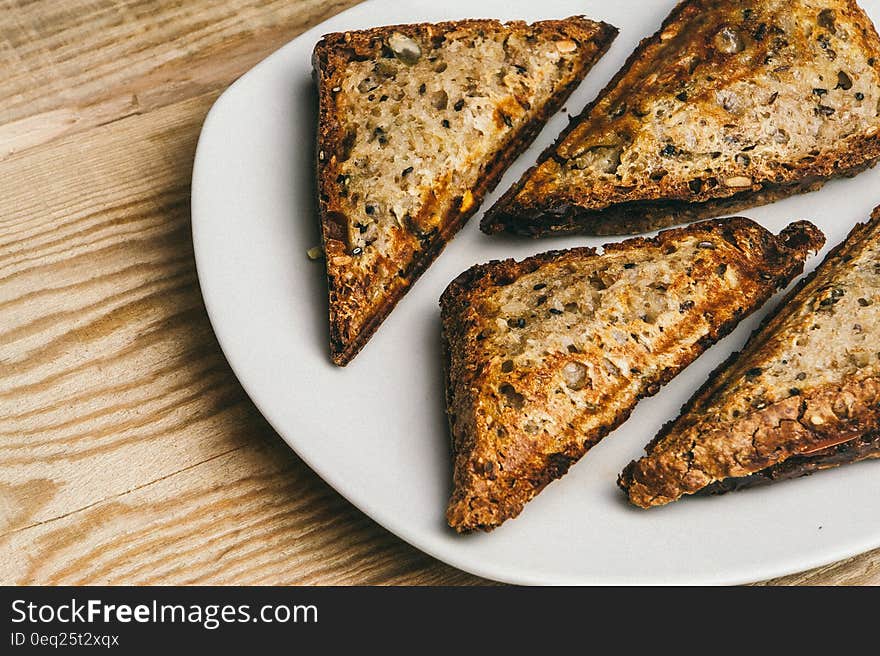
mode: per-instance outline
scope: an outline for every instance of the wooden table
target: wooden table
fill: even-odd
[[[486,582],[437,562],[400,541],[352,507],[308,469],[267,425],[246,397],[218,348],[204,309],[195,272],[190,234],[189,187],[195,144],[207,109],[229,84],[258,61],[311,26],[355,3],[347,0],[0,0],[0,525],[0,584],[481,584]],[[776,583],[880,583],[880,550]]]

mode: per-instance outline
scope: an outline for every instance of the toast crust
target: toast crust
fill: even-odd
[[[802,477],[816,472],[834,468],[847,464],[880,458],[880,433],[873,432],[849,441],[809,454],[793,456],[784,461],[744,477],[731,477],[712,484],[696,492],[697,496],[717,495],[748,488],[765,485],[778,481]]]
[[[751,189],[724,197],[695,202],[686,198],[666,198],[657,200],[631,201],[611,205],[601,210],[587,210],[571,203],[549,204],[536,211],[496,212],[480,227],[488,234],[506,233],[535,238],[558,235],[579,234],[606,236],[640,234],[671,226],[738,212],[745,209],[768,204],[790,196],[819,190],[832,177],[852,177],[874,166],[880,157],[880,139],[869,142],[858,140],[845,150],[847,162],[836,160],[821,168],[828,174],[815,170],[800,179],[782,183],[765,183],[758,192]],[[496,207],[501,207],[502,199]]]
[[[859,362],[859,373],[842,377],[826,371],[824,382],[815,383],[809,376],[795,378],[803,388],[778,389],[761,382],[762,397],[748,413],[738,409],[743,399],[729,391],[749,378],[761,381],[768,364],[780,358],[786,333],[797,336],[800,329],[818,321],[816,308],[832,307],[841,280],[836,274],[846,270],[862,251],[880,239],[880,207],[869,222],[857,225],[843,242],[835,247],[815,271],[802,280],[752,335],[741,353],[732,354],[683,408],[679,417],[665,426],[646,448],[647,456],[626,466],[618,482],[633,504],[645,508],[665,504],[702,490],[723,491],[745,487],[745,480],[755,475],[754,484],[798,475],[847,461],[844,457],[829,461],[821,450],[838,448],[843,453],[877,431],[880,421],[880,373],[869,363]],[[873,304],[868,289],[860,302],[866,310]],[[857,459],[864,459],[871,450],[863,445]],[[857,320],[848,317],[842,324],[851,323],[862,332]],[[773,477],[783,471],[792,475]]]
[[[719,482],[731,479],[749,477],[800,454],[820,449],[826,444],[844,439],[849,443],[880,426],[880,377],[848,381],[842,385],[828,385],[774,404],[735,423],[721,423],[690,436],[690,444],[668,451],[661,434],[658,444],[648,457],[630,464],[621,475],[619,482],[633,504],[645,508],[665,504]],[[834,411],[840,398],[847,399],[847,417],[838,417]],[[665,433],[671,435],[676,426],[670,426]]]
[[[605,52],[618,32],[613,26],[579,17],[539,22],[530,26],[520,20],[504,24],[491,20],[469,20],[430,24],[395,25],[366,30],[325,35],[315,47],[313,61],[319,100],[319,121],[317,155],[318,206],[327,266],[330,307],[330,353],[334,363],[343,367],[358,353],[401,298],[436,258],[451,238],[478,209],[482,200],[497,184],[506,168],[529,146],[548,118],[556,112],[593,65]],[[429,40],[460,31],[480,32],[529,32],[547,39],[569,40],[577,44],[577,53],[571,56],[572,71],[564,76],[545,103],[530,108],[531,117],[506,136],[492,158],[483,164],[481,173],[468,189],[447,188],[448,181],[438,180],[438,186],[423,195],[437,200],[423,206],[419,216],[413,218],[413,225],[431,223],[433,229],[424,234],[417,230],[398,232],[394,238],[395,257],[360,263],[361,257],[354,255],[349,234],[353,219],[341,197],[345,192],[339,178],[340,153],[346,150],[346,124],[336,110],[334,94],[342,87],[348,62],[380,57],[388,38],[397,33]],[[378,300],[371,300],[373,289],[378,283],[386,286]],[[443,198],[454,195],[444,207]]]
[[[819,3],[801,0],[791,5],[687,0],[674,9],[654,36],[643,40],[611,82],[521,179],[484,215],[480,229],[489,234],[505,232],[534,237],[565,233],[632,234],[761,205],[790,195],[817,190],[831,177],[855,175],[880,160],[880,108],[873,94],[880,86],[880,38],[870,20],[853,0]],[[751,94],[753,105],[765,96],[785,98],[786,90],[804,87],[802,97],[776,101],[761,117],[759,108],[748,106],[763,123],[742,130],[743,110],[717,106],[732,88],[759,74],[772,81],[773,88],[757,83]],[[580,181],[561,177],[586,151],[615,147],[617,177],[602,171]],[[791,107],[794,113],[803,113],[803,122],[817,121],[816,135],[796,139],[782,131],[767,134],[782,118],[769,112]],[[713,40],[690,42],[729,28],[743,37],[742,51],[720,61]],[[653,102],[674,114],[691,103],[703,108],[700,115],[655,120],[632,115],[633,107]],[[639,153],[640,175],[626,158],[628,149],[653,143],[653,130],[667,134],[669,153]],[[849,69],[854,55],[864,56],[865,71],[836,83],[819,74],[827,67]],[[837,115],[870,109],[874,116],[847,114],[846,125],[825,137],[821,120],[836,121],[835,115],[821,117],[837,102]],[[840,56],[828,44],[843,37],[845,24],[848,44],[858,44],[851,57]],[[788,24],[782,35],[776,34],[789,12],[802,18],[794,32]],[[679,123],[699,125],[699,116],[708,127],[694,127],[696,136],[681,135]],[[694,82],[705,66],[711,67],[710,82]],[[805,72],[792,71],[799,63],[797,57],[811,57]],[[809,23],[818,23],[812,36],[796,31]],[[818,17],[823,7],[831,7],[831,24]],[[709,161],[701,150],[718,150]],[[818,35],[825,50],[812,46]],[[776,153],[792,152],[789,160]],[[690,165],[686,153],[695,152]],[[775,145],[777,135],[786,142]],[[716,131],[725,137],[718,143]]]
[[[803,221],[792,225],[777,237],[747,219],[737,218],[705,222],[661,233],[655,238],[637,238],[606,246],[601,256],[592,247],[550,252],[519,261],[508,260],[471,267],[452,282],[441,298],[447,401],[453,452],[453,492],[447,511],[447,522],[458,531],[490,530],[520,513],[524,505],[548,484],[561,476],[598,441],[628,418],[638,399],[655,394],[661,387],[801,271],[807,252],[819,249],[825,240],[814,226]],[[666,278],[658,294],[674,301],[676,310],[659,320],[648,316],[618,319],[623,335],[614,336],[614,325],[606,326],[611,339],[624,338],[627,344],[599,343],[579,335],[592,324],[579,325],[572,333],[581,341],[566,348],[553,346],[552,335],[530,348],[541,351],[538,364],[515,369],[512,351],[497,352],[491,327],[505,316],[494,311],[502,296],[517,285],[530,285],[535,279],[550,280],[558,270],[599,270],[598,277],[637,274],[643,266],[680,252],[683,264]],[[590,385],[572,387],[580,391],[570,395],[572,408],[551,392],[570,363],[590,371]],[[612,299],[600,307],[634,307],[646,299],[632,295],[633,284],[614,288]],[[540,431],[529,426],[532,416],[545,417],[552,430]],[[676,296],[682,289],[700,289],[685,301]],[[537,297],[541,312],[554,301]],[[561,321],[570,322],[562,311],[550,309]],[[530,295],[545,294],[540,282]]]

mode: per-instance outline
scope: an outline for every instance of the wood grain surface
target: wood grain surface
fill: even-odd
[[[205,314],[195,272],[190,234],[189,183],[196,141],[206,112],[223,89],[257,62],[310,27],[355,3],[351,0],[0,0],[0,569],[2,584],[483,584],[487,582],[444,565],[406,545],[354,509],[297,459],[254,409],[223,358]],[[880,550],[771,584],[880,584]]]

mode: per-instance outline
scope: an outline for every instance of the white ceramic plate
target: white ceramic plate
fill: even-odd
[[[523,584],[680,584],[741,583],[792,573],[854,555],[880,545],[880,464],[864,463],[794,481],[714,498],[693,498],[645,513],[628,506],[615,485],[616,477],[718,364],[744,341],[760,317],[752,317],[653,398],[643,401],[629,420],[527,506],[521,516],[489,534],[458,536],[445,526],[444,513],[451,478],[440,353],[438,299],[448,282],[474,263],[512,256],[519,258],[552,248],[601,243],[599,239],[573,237],[534,241],[483,236],[475,216],[393,312],[359,356],[344,370],[328,362],[324,266],[306,259],[306,249],[321,242],[313,202],[315,103],[309,56],[316,41],[326,32],[388,24],[480,17],[535,20],[583,14],[618,25],[621,35],[566,105],[574,115],[606,84],[641,38],[654,32],[675,2],[609,2],[598,0],[391,1],[373,0],[345,12],[300,36],[247,73],[221,96],[206,119],[198,147],[192,186],[192,221],[197,266],[206,306],[223,351],[248,394],[279,434],[326,481],[369,516],[411,544],[454,566],[489,578]],[[822,228],[833,246],[880,201],[880,169],[830,183],[822,191],[744,212],[775,232],[798,217],[811,219]],[[484,209],[524,171],[567,122],[562,113],[551,121],[533,147],[510,169]],[[880,1],[861,1],[876,22],[880,19]]]

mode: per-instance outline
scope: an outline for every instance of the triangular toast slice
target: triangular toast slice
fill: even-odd
[[[484,217],[481,228],[490,234],[503,231],[534,236],[559,233],[632,234],[764,204],[788,195],[818,189],[832,176],[853,175],[877,162],[880,150],[880,40],[870,20],[853,0],[687,0],[677,5],[656,35],[643,41],[611,83],[526,175]]]
[[[801,271],[808,251],[819,249],[825,240],[813,225],[802,221],[788,226],[778,237],[746,218],[732,218],[705,222],[663,232],[653,239],[637,238],[605,246],[602,255],[589,247],[550,252],[518,262],[507,260],[474,267],[453,281],[440,299],[447,366],[447,402],[454,456],[454,487],[447,513],[448,523],[458,531],[489,530],[519,514],[525,504],[553,480],[560,477],[599,440],[626,419],[640,398],[651,395]]]
[[[529,145],[545,122],[560,106],[608,47],[618,31],[611,26],[579,17],[534,23],[472,20],[434,24],[401,25],[326,35],[316,46],[313,59],[319,94],[319,120],[317,154],[318,197],[329,286],[331,357],[336,364],[345,365],[356,355],[391,310],[493,188],[509,164]]]
[[[625,469],[618,481],[633,503],[642,507],[661,505],[700,491],[715,493],[792,477],[848,462],[880,455],[880,285],[880,207],[868,223],[859,225],[792,293],[751,337],[741,354],[734,354],[685,406],[680,417],[666,426],[647,447],[647,455]]]

